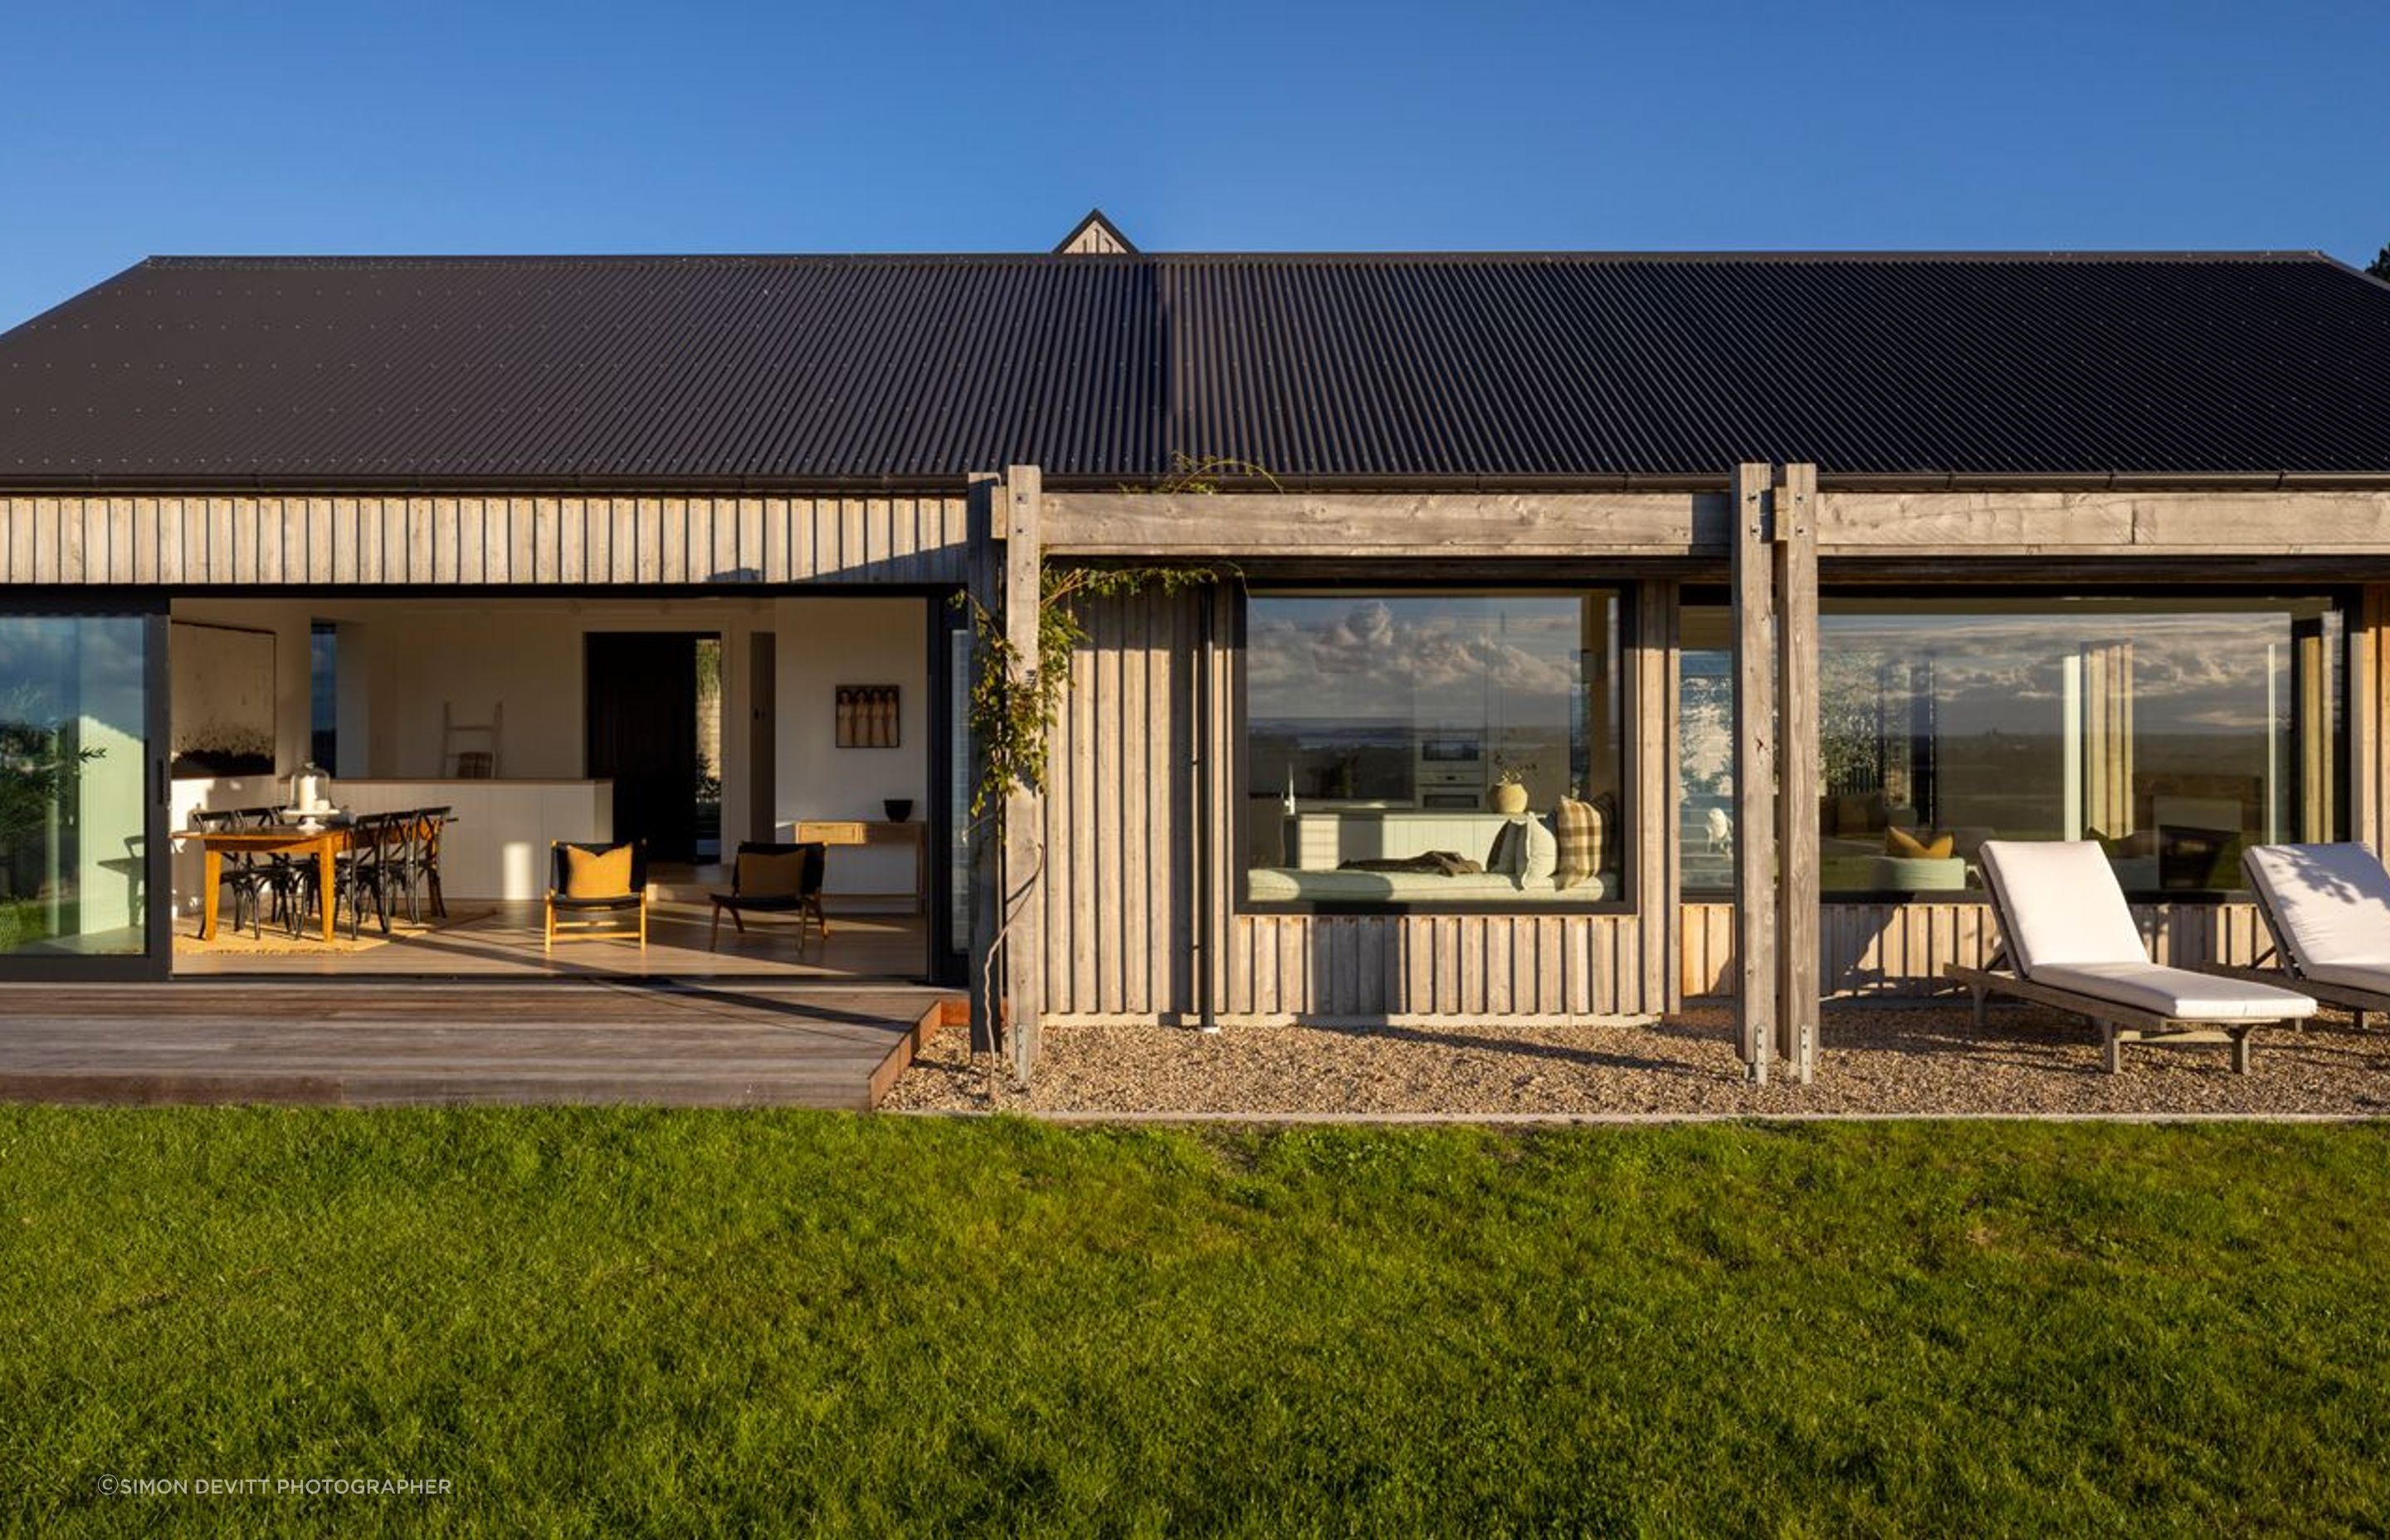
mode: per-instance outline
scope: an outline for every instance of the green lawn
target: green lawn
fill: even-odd
[[[546,1533],[1948,1534],[2379,1533],[2390,1520],[2390,1129],[1897,1124],[1499,1133],[1341,1130],[1201,1135],[779,1114],[0,1110],[0,1494],[9,1530]],[[447,1496],[110,1496],[104,1479],[446,1479]]]

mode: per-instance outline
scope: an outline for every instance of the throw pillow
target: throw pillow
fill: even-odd
[[[1590,879],[1601,867],[1606,820],[1602,812],[1591,802],[1565,798],[1557,804],[1552,818],[1558,851],[1554,885],[1561,890],[1572,889]]]
[[[1895,857],[1911,859],[1949,859],[1955,853],[1955,835],[1947,833],[1935,838],[1921,839],[1896,825],[1886,828],[1885,853]]]
[[[1553,885],[1557,867],[1558,847],[1554,834],[1538,819],[1530,814],[1518,826],[1522,838],[1514,847],[1522,853],[1517,876],[1523,888],[1549,888]]]
[[[1497,832],[1484,864],[1484,870],[1488,873],[1515,875],[1520,853],[1518,847],[1518,824],[1512,821],[1506,821]]]
[[[565,849],[566,877],[564,896],[574,899],[599,899],[623,897],[630,895],[632,872],[632,846],[625,844],[597,853],[568,845]]]
[[[747,852],[738,854],[736,887],[741,898],[791,898],[800,892],[804,861],[803,852],[777,853]]]

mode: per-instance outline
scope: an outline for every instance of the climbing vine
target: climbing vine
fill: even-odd
[[[1130,597],[1150,591],[1171,594],[1214,584],[1236,573],[1234,566],[1060,567],[1042,564],[1035,655],[1024,660],[1007,635],[1003,618],[968,593],[957,597],[970,608],[974,635],[969,724],[982,758],[969,812],[975,823],[999,815],[1004,797],[1016,790],[1043,791],[1047,783],[1048,738],[1070,679],[1069,658],[1088,638],[1078,610],[1087,600]],[[1149,488],[1124,490],[1168,494],[1210,494],[1228,477],[1254,478],[1278,486],[1266,471],[1242,461],[1218,457],[1198,459],[1180,455],[1169,478]]]
[[[969,725],[980,759],[970,808],[972,837],[1002,841],[1005,802],[1016,790],[1043,791],[1047,784],[1050,735],[1071,679],[1071,654],[1089,639],[1080,611],[1088,601],[1131,597],[1150,592],[1175,594],[1239,575],[1233,565],[1176,566],[1060,566],[1041,562],[1034,653],[1025,659],[1009,637],[1003,617],[970,593],[957,597],[969,609],[973,635]],[[1257,479],[1277,489],[1276,480],[1250,463],[1221,457],[1195,458],[1180,455],[1169,477],[1150,487],[1122,490],[1167,494],[1210,494],[1228,478]],[[995,968],[1022,902],[1016,897],[1007,901],[983,965],[983,997],[996,1000]],[[1040,841],[1035,870],[1024,875],[1016,891],[1023,893],[1043,869],[1044,851]],[[991,1040],[992,1072],[1002,1060],[1002,1044]]]

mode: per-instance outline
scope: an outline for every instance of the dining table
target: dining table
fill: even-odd
[[[217,931],[223,862],[227,853],[256,854],[312,854],[317,863],[318,892],[328,896],[337,891],[336,867],[338,854],[351,847],[355,828],[349,823],[315,825],[297,823],[282,828],[179,831],[171,837],[177,841],[194,841],[202,848],[204,862],[200,941],[214,941]],[[322,938],[328,944],[335,940],[334,905],[328,901],[320,904]]]

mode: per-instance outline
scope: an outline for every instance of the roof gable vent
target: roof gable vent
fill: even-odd
[[[1137,254],[1137,248],[1126,238],[1098,207],[1090,211],[1053,250],[1054,254]]]

